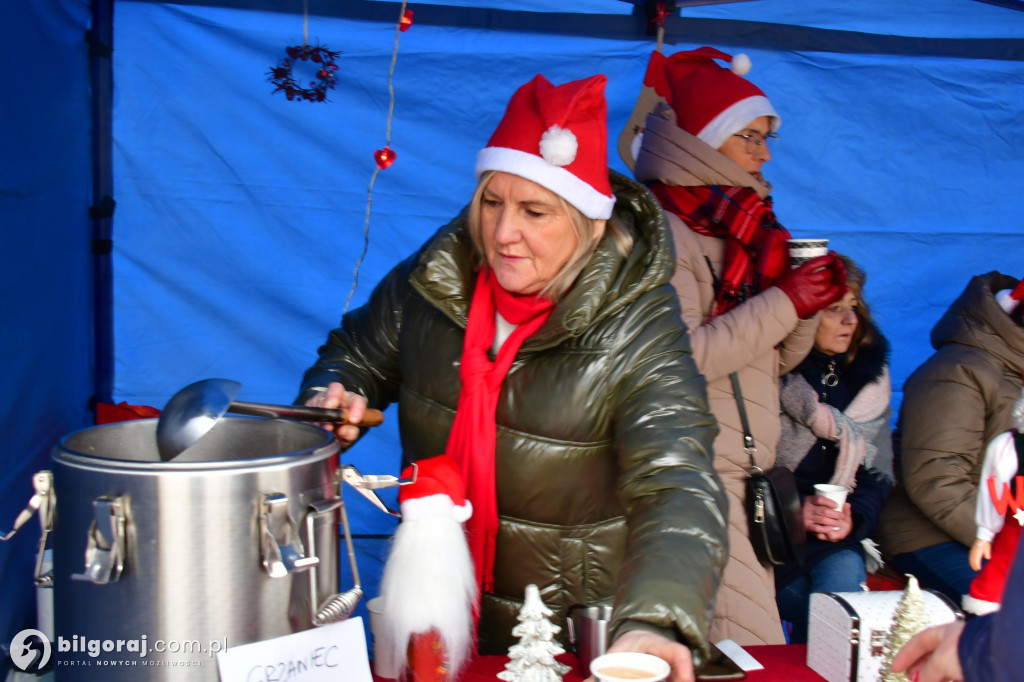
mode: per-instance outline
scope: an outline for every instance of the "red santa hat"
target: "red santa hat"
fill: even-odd
[[[1024,279],[1013,289],[1005,289],[996,293],[995,297],[1000,306],[1009,314],[1013,313],[1024,297]]]
[[[415,479],[410,483],[401,485],[399,492],[400,511],[404,520],[413,520],[435,516],[450,516],[461,524],[472,515],[472,506],[465,496],[465,486],[460,472],[454,460],[444,454],[419,461],[405,468],[401,475],[403,479]]]
[[[598,75],[555,86],[539,73],[531,81],[520,87],[512,97],[502,119],[485,148],[478,153],[475,170],[478,178],[486,171],[502,171],[529,179],[562,197],[590,219],[610,218],[615,200],[610,184],[607,160],[607,107],[604,95],[606,76]]]
[[[675,53],[667,57],[656,52],[650,60],[644,83],[667,101],[675,113],[677,125],[717,150],[733,135],[739,132],[760,116],[769,116],[771,132],[777,131],[781,124],[781,119],[769,100],[759,88],[743,77],[751,67],[751,61],[746,54],[730,55],[711,47],[702,47],[695,50]],[[715,60],[731,63],[731,68],[719,67]]]

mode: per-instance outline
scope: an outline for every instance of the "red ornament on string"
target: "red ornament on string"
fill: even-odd
[[[409,9],[406,9],[403,14],[400,20],[400,24],[399,29],[402,32],[406,32],[410,28],[413,23],[413,11]]]
[[[379,168],[382,170],[386,169],[394,163],[397,153],[388,146],[386,146],[382,149],[375,150],[374,157]]]

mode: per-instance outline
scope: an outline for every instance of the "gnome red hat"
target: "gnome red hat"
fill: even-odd
[[[465,486],[460,472],[454,461],[445,454],[418,461],[402,471],[402,479],[416,479],[411,483],[401,485],[399,492],[399,501],[402,518],[406,520],[413,520],[430,516],[442,516],[449,515],[462,524],[472,515],[472,506],[465,496]]]
[[[678,52],[664,58],[652,56],[644,82],[666,99],[675,112],[677,125],[717,150],[734,134],[742,130],[758,116],[770,116],[772,133],[780,127],[781,119],[769,100],[759,88],[742,76],[750,70],[750,59],[742,53],[733,57],[710,46],[690,51]],[[718,65],[716,59],[732,64],[731,70]]]
[[[1006,289],[999,291],[996,295],[996,299],[999,304],[1008,314],[1013,313],[1016,308],[1021,304],[1021,300],[1024,299],[1024,279],[1013,289]]]
[[[531,81],[520,87],[512,97],[502,119],[485,148],[478,153],[475,171],[478,178],[486,171],[500,171],[515,174],[537,183],[562,197],[590,219],[610,218],[615,200],[610,184],[607,160],[607,107],[604,95],[606,76],[599,75],[555,86],[539,73]]]

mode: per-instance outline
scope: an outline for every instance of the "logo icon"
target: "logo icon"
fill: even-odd
[[[20,670],[28,672],[36,672],[45,666],[51,657],[51,644],[48,638],[41,631],[34,629],[25,629],[16,634],[11,643],[10,657],[13,662]]]

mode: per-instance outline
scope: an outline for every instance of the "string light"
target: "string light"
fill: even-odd
[[[392,81],[397,58],[400,35],[412,25],[412,10],[406,10],[406,0],[401,3],[399,19],[396,23],[395,34],[392,56],[387,78],[389,97],[389,107],[386,122],[385,146],[375,152],[375,168],[372,173],[367,192],[367,201],[364,222],[363,249],[356,262],[353,273],[353,282],[342,312],[347,312],[348,308],[357,288],[359,270],[368,250],[369,238],[370,217],[373,200],[373,189],[377,176],[381,170],[386,169],[395,161],[396,153],[390,148],[391,130],[395,102],[394,89]]]

